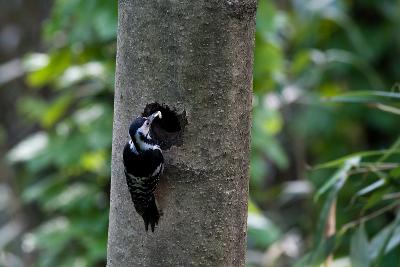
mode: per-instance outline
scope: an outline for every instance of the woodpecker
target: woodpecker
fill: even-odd
[[[164,160],[162,151],[157,143],[150,135],[150,128],[154,120],[157,118],[161,119],[162,115],[160,110],[147,117],[137,117],[131,124],[129,130],[130,139],[125,146],[123,152],[123,156],[124,170],[128,187],[135,209],[139,215],[143,218],[146,232],[150,223],[152,233],[158,223],[160,216],[155,200],[154,192],[164,167]]]

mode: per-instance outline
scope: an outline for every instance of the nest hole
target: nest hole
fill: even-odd
[[[179,115],[176,110],[164,104],[160,104],[156,102],[156,103],[147,104],[142,114],[142,116],[146,117],[158,111],[162,112],[162,118],[156,118],[153,122],[151,127],[150,134],[160,145],[161,149],[166,150],[170,148],[174,145],[177,146],[181,146],[183,143],[183,135],[184,129],[187,124],[186,112],[184,111]]]

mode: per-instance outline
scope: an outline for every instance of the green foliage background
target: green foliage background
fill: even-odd
[[[332,252],[337,266],[399,266],[400,220],[397,212],[400,196],[399,133],[400,69],[397,64],[400,57],[400,6],[398,1],[329,0],[325,1],[272,1],[260,0],[258,8],[254,71],[254,95],[248,242],[248,266],[319,266]],[[9,152],[7,159],[16,169],[21,196],[25,206],[34,208],[40,221],[24,235],[22,246],[25,253],[33,255],[37,266],[103,266],[105,262],[108,215],[108,206],[117,18],[116,1],[96,0],[55,0],[50,15],[43,28],[43,40],[47,48],[45,53],[31,53],[25,57],[26,82],[33,88],[18,101],[19,117],[38,129]],[[336,203],[336,233],[328,238],[324,231],[330,208]],[[35,145],[30,153],[20,154],[27,142]]]

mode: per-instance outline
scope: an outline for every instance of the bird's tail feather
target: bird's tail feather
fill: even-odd
[[[149,224],[151,227],[152,232],[154,232],[155,226],[156,225],[158,225],[160,215],[156,204],[154,195],[152,194],[147,206],[148,207],[141,207],[139,214],[143,217],[146,233],[148,230]]]

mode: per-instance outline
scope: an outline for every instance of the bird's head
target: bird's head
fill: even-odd
[[[156,145],[158,147],[152,139],[149,134],[151,126],[153,122],[157,117],[161,119],[162,115],[160,111],[158,111],[147,117],[139,117],[134,120],[130,126],[129,130],[129,134],[133,143],[134,144],[136,149],[140,151],[141,150],[154,149]]]

